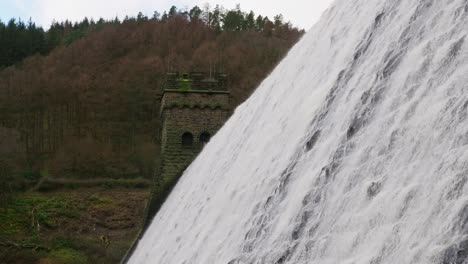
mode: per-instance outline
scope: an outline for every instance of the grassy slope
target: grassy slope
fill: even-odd
[[[94,188],[51,192],[47,193],[25,193],[17,194],[6,210],[0,208],[0,263],[38,263],[42,264],[69,263],[118,263],[130,245],[138,231],[144,211],[144,207],[149,194],[148,190],[142,189],[117,189],[109,190]]]

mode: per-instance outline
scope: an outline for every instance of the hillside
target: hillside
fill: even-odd
[[[50,31],[62,29],[62,40],[47,56],[35,55],[0,71],[0,126],[4,127],[2,138],[17,137],[18,143],[9,156],[17,161],[14,170],[35,180],[44,176],[63,178],[83,178],[110,177],[114,178],[151,177],[158,145],[159,118],[158,113],[161,89],[166,71],[221,71],[228,74],[233,106],[242,102],[302,35],[303,31],[293,27],[278,16],[273,20],[237,9],[227,10],[217,7],[211,10],[202,10],[195,6],[190,11],[173,9],[161,16],[156,12],[152,19],[139,15],[135,18],[127,18],[121,22],[117,20],[95,22],[86,20],[74,26],[68,22],[54,24]]]
[[[90,188],[92,189],[65,190],[43,193],[34,192],[15,197],[4,210],[0,210],[0,264],[22,263],[26,264],[35,263],[59,264],[64,263],[82,264],[87,263],[118,263],[131,244],[139,230],[144,211],[144,205],[149,193],[144,189],[122,189]]]

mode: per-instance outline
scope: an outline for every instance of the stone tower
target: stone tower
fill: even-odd
[[[202,73],[191,73],[187,74],[169,73],[161,103],[160,115],[162,123],[161,128],[161,162],[159,170],[156,174],[153,192],[147,211],[147,225],[157,212],[183,172],[196,157],[203,147],[224,123],[231,114],[230,95],[227,89],[227,79],[225,74],[216,74],[212,77]]]

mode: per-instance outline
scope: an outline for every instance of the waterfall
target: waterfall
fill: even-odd
[[[336,0],[317,23],[290,52],[247,101],[241,105],[186,171],[143,237],[129,263],[199,264],[288,263],[344,264],[468,263],[468,0]]]

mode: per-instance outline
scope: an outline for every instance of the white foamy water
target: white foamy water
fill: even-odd
[[[282,263],[369,263],[373,264],[428,263],[468,263],[468,0],[337,0],[321,19],[293,49],[256,91],[235,113],[185,173],[149,228],[129,263],[199,264]]]

